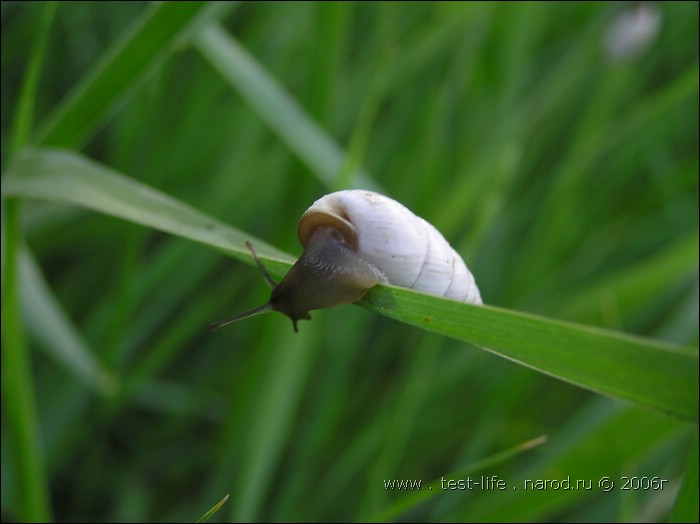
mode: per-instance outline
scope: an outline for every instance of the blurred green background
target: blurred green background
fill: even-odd
[[[315,199],[333,190],[370,183],[433,223],[465,258],[488,304],[695,346],[698,342],[698,3],[649,3],[652,22],[648,44],[629,56],[617,56],[606,36],[636,3],[328,3],[228,3],[218,16],[222,25],[349,155],[347,167],[334,179],[321,179],[190,42],[164,48],[164,59],[133,93],[126,93],[89,139],[63,144],[297,256],[296,220]],[[673,508],[696,426],[600,396],[472,347],[406,326],[352,305],[314,313],[295,336],[290,321],[279,314],[260,316],[210,334],[206,324],[267,301],[270,291],[256,270],[203,246],[98,214],[42,202],[26,202],[22,208],[22,230],[50,290],[112,382],[97,390],[71,372],[46,343],[41,315],[26,318],[51,517],[58,521],[169,521],[197,519],[229,492],[232,496],[211,520],[342,521],[378,518],[406,493],[384,487],[392,479],[430,480],[453,473],[542,434],[547,443],[474,473],[505,479],[507,491],[447,490],[401,514],[401,520],[666,521]],[[109,47],[139,24],[153,6],[147,3],[60,2],[51,25],[35,103],[35,125],[39,127]],[[2,2],[2,161],[6,166],[19,93],[48,3]],[[2,407],[2,521],[25,520],[14,439]],[[663,489],[523,491],[524,479],[590,481],[627,476],[669,479]],[[353,175],[360,165],[369,178]]]

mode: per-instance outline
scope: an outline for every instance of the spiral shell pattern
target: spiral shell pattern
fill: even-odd
[[[304,247],[316,227],[330,224],[338,228],[352,247],[366,260],[378,268],[390,284],[474,304],[482,304],[480,293],[473,276],[462,259],[436,228],[398,202],[383,195],[365,190],[346,190],[332,193],[324,196],[312,204],[302,217],[299,224],[299,238]]]

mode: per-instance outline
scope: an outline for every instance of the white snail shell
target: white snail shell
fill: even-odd
[[[357,238],[355,248],[360,256],[376,267],[390,284],[474,304],[482,304],[480,293],[473,276],[462,259],[434,226],[416,215],[400,203],[383,195],[368,190],[343,190],[326,195],[316,201],[301,217],[298,230],[301,243],[305,247],[312,232],[319,223],[329,223],[348,232],[350,238]]]
[[[329,194],[316,201],[301,217],[297,231],[305,251],[278,285],[273,281],[249,244],[254,257],[264,276],[274,287],[269,301],[265,304],[210,326],[215,329],[250,316],[273,310],[280,311],[291,318],[296,332],[298,319],[311,319],[309,311],[354,302],[361,299],[370,288],[379,283],[386,283],[475,304],[482,304],[480,293],[472,275],[461,258],[434,227],[399,203],[385,196],[367,190],[347,190]]]

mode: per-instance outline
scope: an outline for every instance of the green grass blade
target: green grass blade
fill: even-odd
[[[23,243],[20,220],[21,216],[21,202],[10,198],[2,208],[2,358],[2,403],[9,422],[9,432],[12,436],[19,495],[16,507],[21,521],[52,521],[48,476],[41,439],[39,419],[30,354],[27,345],[21,309],[21,254]],[[29,59],[29,65],[25,74],[11,132],[11,153],[16,153],[26,144],[32,129],[37,90],[49,35],[57,6],[57,2],[48,2],[43,8],[34,50]]]
[[[202,523],[208,521],[223,505],[227,501],[230,496],[228,494],[220,501],[208,511],[200,518],[195,522]]]
[[[2,368],[2,404],[8,420],[17,471],[18,498],[17,509],[21,520],[29,522],[45,522],[51,519],[50,500],[43,448],[40,438],[39,423],[30,358],[20,311],[19,258],[20,246],[19,201],[12,199],[5,205],[3,221],[6,230],[3,235],[3,251],[6,255],[3,268],[2,297]]]
[[[448,482],[458,479],[463,480],[484,470],[494,467],[507,461],[520,454],[543,444],[547,441],[547,436],[541,436],[497,453],[481,460],[460,471],[452,472],[430,482],[419,490],[401,498],[379,514],[368,520],[368,522],[387,522],[395,519],[404,513],[416,507],[437,495],[442,495],[445,489],[449,489]]]
[[[27,151],[20,155],[10,167],[3,181],[2,194],[52,200],[80,206],[208,245],[250,261],[250,254],[245,246],[246,240],[252,240],[263,257],[267,259],[274,258],[278,261],[293,262],[290,256],[258,240],[157,191],[141,183],[76,154],[64,151],[47,149]],[[269,268],[275,274],[275,263]]]
[[[668,522],[697,522],[699,518],[699,509],[698,496],[700,484],[699,481],[699,466],[698,451],[699,445],[698,430],[696,429],[694,436],[692,440],[683,478],[683,483],[677,496],[675,504]]]
[[[53,295],[45,280],[37,263],[27,248],[20,252],[20,283],[22,292],[23,312],[29,330],[35,339],[40,343],[79,380],[101,394],[110,395],[115,394],[118,386],[117,379],[100,364],[93,353],[86,345],[79,333],[71,323],[62,307]],[[41,318],[41,324],[37,326],[33,320]]]
[[[267,347],[275,347],[276,354],[256,390],[256,406],[250,420],[249,436],[242,452],[241,474],[229,517],[236,522],[252,522],[260,520],[267,494],[273,481],[275,472],[292,430],[295,414],[307,381],[309,370],[313,361],[314,350],[318,347],[313,342],[315,337],[314,330],[305,330],[290,340],[286,333],[273,333],[272,339],[284,339],[284,343],[274,343],[271,339]]]
[[[481,307],[448,300],[394,287],[378,286],[370,291],[362,302],[371,309],[403,322],[482,347],[499,355],[550,375],[594,391],[692,421],[698,421],[698,349],[674,345],[664,342],[488,306]]]
[[[492,307],[478,307],[389,286],[377,286],[362,300],[364,305],[384,315],[424,329],[483,347],[499,355],[550,375],[588,389],[688,420],[698,421],[698,354],[696,349]],[[3,186],[3,194],[60,201],[82,206],[168,232],[227,251],[244,260],[251,260],[243,244],[250,237],[144,185],[76,155],[55,151],[35,151],[21,155],[11,167]],[[289,258],[273,248],[264,247],[265,257],[276,256],[276,264],[271,265],[272,272],[279,275],[288,265]]]
[[[595,479],[607,476],[614,480],[620,497],[632,494],[622,488],[618,478],[631,472],[656,475],[659,470],[658,464],[650,470],[647,461],[661,447],[678,442],[689,433],[689,425],[632,407],[610,402],[606,398],[590,398],[586,406],[560,419],[558,427],[548,434],[548,445],[529,460],[521,461],[508,476],[520,485],[509,494],[507,505],[502,504],[505,492],[494,490],[480,492],[477,500],[464,505],[455,520],[470,522],[492,522],[500,518],[505,522],[548,522],[562,520],[557,517],[565,508],[577,507],[575,514],[589,521],[582,513],[587,504],[604,503],[600,498],[612,493],[602,492]],[[572,483],[586,479],[593,482],[589,489],[534,490],[525,488],[524,483],[536,479],[556,480],[570,478]],[[616,513],[624,502],[619,498]],[[612,520],[626,521],[623,517]],[[629,439],[634,434],[638,439]]]
[[[551,310],[565,318],[594,319],[601,314],[602,304],[613,302],[624,311],[629,310],[627,304],[645,304],[651,297],[660,296],[664,290],[680,281],[685,274],[691,279],[697,272],[697,266],[699,245],[698,232],[696,231],[643,260],[619,270],[603,278],[593,285],[577,290],[562,298],[561,302],[552,306]],[[536,301],[536,297],[527,301]]]
[[[68,147],[79,146],[87,140],[100,122],[104,120],[112,109],[135,89],[147,76],[156,67],[175,49],[175,44],[181,44],[181,34],[188,31],[189,24],[211,6],[203,2],[163,2],[152,4],[134,23],[111,48],[107,50],[94,66],[40,127],[35,142],[45,145]]]
[[[344,164],[344,153],[334,140],[322,130],[287,91],[230,35],[218,25],[212,24],[199,33],[195,43],[200,52],[261,117],[281,138],[289,147],[327,187],[335,187]],[[357,171],[354,178],[360,186],[370,189],[377,189],[377,185],[365,172]]]
[[[45,53],[51,26],[54,18],[58,2],[47,2],[44,7],[41,19],[41,26],[37,34],[36,50],[32,55],[22,87],[22,91],[17,106],[15,116],[15,124],[12,129],[12,150],[14,154],[25,146],[32,131],[35,100],[40,74],[44,61]]]

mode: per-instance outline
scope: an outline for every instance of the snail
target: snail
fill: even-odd
[[[480,293],[472,275],[463,261],[435,227],[413,213],[400,203],[381,194],[365,190],[344,190],[325,195],[312,204],[302,216],[298,225],[298,236],[305,251],[278,285],[271,278],[249,242],[247,244],[263,276],[274,287],[268,303],[222,321],[211,324],[210,329],[214,330],[236,321],[273,310],[281,312],[291,318],[296,333],[297,321],[311,318],[309,311],[359,301],[375,284],[390,284],[474,304],[482,304]]]

